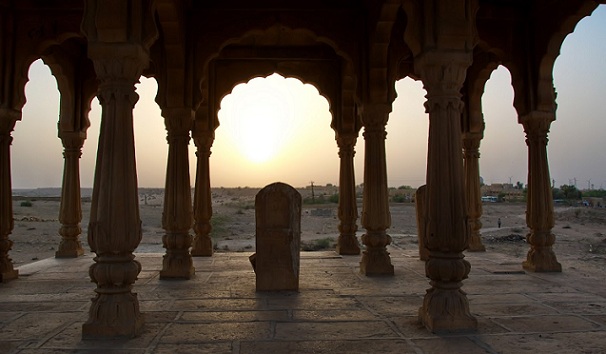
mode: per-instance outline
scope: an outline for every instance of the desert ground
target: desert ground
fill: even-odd
[[[53,257],[60,240],[58,233],[60,226],[58,219],[59,207],[59,189],[39,190],[17,191],[13,200],[14,228],[9,238],[15,242],[9,255],[16,267],[49,257]],[[583,273],[602,272],[606,270],[606,209],[556,205],[555,210],[555,225],[553,229],[556,239],[554,250],[564,270],[575,269]],[[254,188],[213,188],[213,230],[212,235],[216,251],[254,252],[255,242],[254,198],[258,190]],[[488,252],[500,252],[519,257],[521,263],[525,259],[529,246],[524,239],[528,229],[525,222],[525,203],[483,203],[482,230],[483,242]],[[334,248],[338,232],[337,204],[328,202],[316,204],[304,204],[302,212],[302,248],[306,251]],[[163,189],[140,189],[140,212],[143,228],[143,238],[136,252],[163,252],[162,241],[163,230],[161,224],[163,197]],[[394,246],[404,249],[417,250],[416,222],[414,202],[390,204],[392,224],[388,232],[392,237]],[[83,214],[81,239],[86,251],[90,253],[86,239],[86,229],[90,212],[90,197],[83,191]],[[304,198],[310,198],[310,190],[300,189]],[[359,235],[364,232],[358,219]],[[325,191],[316,194],[316,202],[320,193],[330,193],[335,191]],[[501,219],[501,228],[497,224],[497,219]]]

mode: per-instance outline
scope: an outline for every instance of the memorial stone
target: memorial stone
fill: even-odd
[[[269,185],[262,189],[256,196],[255,202],[256,222],[256,254],[250,257],[256,274],[256,291],[297,291],[299,286],[299,279],[301,224],[301,196],[296,189],[286,184],[277,182]]]

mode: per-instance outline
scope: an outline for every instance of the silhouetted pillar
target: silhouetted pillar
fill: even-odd
[[[80,182],[79,160],[81,156],[83,143],[86,138],[86,133],[81,132],[59,133],[64,149],[64,164],[60,211],[59,218],[61,225],[59,232],[61,239],[58,249],[55,254],[55,258],[74,258],[83,254],[84,252],[80,239],[81,229],[80,223],[82,218]]]
[[[470,228],[470,233],[468,251],[484,252],[486,249],[482,242],[480,231],[482,225],[480,218],[482,214],[481,189],[480,181],[479,160],[480,153],[479,152],[480,143],[482,138],[482,133],[474,133],[468,132],[463,134],[464,159],[465,177],[465,187],[468,217]]]
[[[134,337],[141,332],[144,320],[140,312],[138,299],[132,288],[142,267],[133,254],[142,237],[139,209],[133,124],[133,109],[138,99],[134,86],[149,63],[149,48],[159,35],[155,26],[153,2],[145,0],[116,1],[86,0],[82,26],[82,30],[88,41],[88,56],[93,62],[99,83],[98,98],[102,108],[102,113],[88,236],[88,241],[92,251],[96,253],[95,262],[89,269],[91,280],[97,284],[96,296],[92,301],[88,320],[82,326],[83,338]]]
[[[7,108],[0,108],[0,282],[6,282],[18,278],[18,270],[14,269],[12,261],[8,254],[14,242],[8,238],[14,227],[12,203],[11,168],[10,155],[10,146],[12,142],[11,132],[13,131],[16,121],[20,119],[21,113]]]
[[[467,221],[463,174],[463,161],[461,141],[461,122],[462,105],[460,90],[465,78],[466,70],[471,62],[471,54],[464,52],[429,51],[415,59],[415,69],[420,73],[427,93],[425,106],[430,118],[425,213],[426,227],[424,243],[429,251],[429,258],[425,265],[426,276],[431,279],[431,288],[427,290],[422,306],[419,311],[419,320],[431,331],[444,331],[472,329],[477,328],[477,321],[471,314],[465,293],[461,290],[462,282],[470,272],[470,264],[464,258],[463,250],[468,246],[469,227]]]
[[[394,275],[394,269],[386,248],[391,242],[391,237],[385,232],[391,225],[391,217],[389,209],[387,177],[385,145],[386,134],[385,127],[391,107],[386,105],[373,105],[365,107],[363,115],[365,146],[364,173],[364,186],[362,220],[362,226],[366,229],[366,233],[362,236],[362,242],[366,247],[360,263],[360,272],[365,275]]]
[[[339,199],[338,214],[340,222],[338,227],[340,234],[338,238],[337,249],[338,254],[345,255],[356,255],[360,254],[360,249],[356,235],[357,227],[356,223],[358,216],[355,186],[354,158],[355,152],[354,148],[357,140],[357,136],[353,134],[338,134],[337,141],[339,148],[340,167],[339,176]]]
[[[555,241],[555,237],[552,231],[554,225],[553,200],[547,153],[548,134],[551,122],[555,119],[554,113],[536,111],[519,118],[526,134],[526,143],[528,147],[528,182],[527,201],[526,222],[531,231],[527,236],[527,241],[530,245],[530,249],[527,255],[527,260],[523,262],[524,269],[536,272],[561,272],[561,265],[557,260],[552,248]]]
[[[190,279],[195,272],[191,255],[189,250],[192,244],[192,237],[189,232],[193,222],[190,181],[189,169],[188,146],[190,138],[189,133],[193,120],[193,111],[188,108],[182,109],[162,109],[165,120],[169,149],[167,167],[164,207],[162,221],[163,228],[166,232],[163,238],[163,245],[167,252],[163,258],[163,267],[160,273],[160,279]]]
[[[426,219],[424,214],[426,211],[425,203],[426,201],[426,185],[422,185],[416,190],[415,197],[416,217],[417,225],[419,257],[421,261],[427,261],[429,258],[429,251],[426,247],[425,243],[426,237]]]
[[[209,160],[211,153],[211,149],[214,139],[214,133],[211,132],[193,133],[195,144],[197,148],[196,157],[197,155],[197,169],[195,182],[194,207],[194,227],[195,235],[193,245],[191,252],[192,256],[212,256],[213,252],[213,245],[210,233],[212,228],[210,222],[212,215],[212,204],[210,182],[210,173]]]

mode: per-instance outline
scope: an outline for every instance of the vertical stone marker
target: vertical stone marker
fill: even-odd
[[[299,281],[301,222],[301,194],[291,186],[279,182],[268,185],[256,195],[255,203],[256,221],[256,254],[250,258],[256,273],[256,291],[297,291],[299,287]]]

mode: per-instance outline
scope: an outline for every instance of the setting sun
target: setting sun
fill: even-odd
[[[224,98],[219,116],[221,125],[230,136],[236,149],[251,162],[259,164],[268,162],[277,157],[291,139],[297,123],[294,117],[292,97],[289,90],[284,89],[283,83],[286,79],[278,75],[273,75],[267,78],[257,78],[252,80],[247,84],[242,84],[235,87],[232,93]]]

